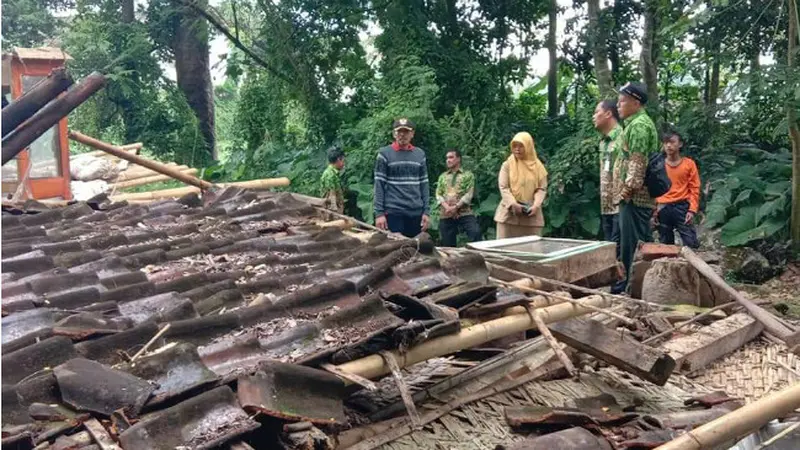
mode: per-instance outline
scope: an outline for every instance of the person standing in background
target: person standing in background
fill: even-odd
[[[430,205],[430,193],[425,151],[411,144],[415,127],[414,123],[404,117],[393,122],[393,134],[395,141],[390,145],[379,149],[374,170],[374,208],[376,228],[400,233],[407,237],[415,237],[422,231],[426,231],[429,225]]]
[[[620,124],[620,119],[615,100],[605,100],[598,103],[593,116],[593,122],[595,127],[603,136],[599,144],[600,178],[600,200],[601,222],[605,240],[616,244],[616,252],[618,260],[620,255],[619,240],[619,224],[618,217],[619,207],[614,203],[612,173],[615,160],[621,149],[623,128]]]
[[[344,153],[340,147],[332,147],[327,150],[328,165],[320,179],[320,192],[323,199],[325,208],[341,214],[344,210],[344,195],[341,178],[341,173],[345,164],[345,158]]]
[[[619,204],[620,258],[625,268],[625,279],[613,286],[612,293],[619,293],[627,291],[635,252],[639,241],[652,242],[650,219],[655,208],[655,200],[651,197],[644,182],[649,158],[654,153],[658,152],[660,146],[659,137],[655,125],[645,110],[644,106],[648,100],[645,86],[639,83],[628,83],[619,90],[618,107],[619,114],[624,122],[622,138],[622,150],[615,161],[612,178],[614,187],[615,204]]]
[[[667,174],[672,182],[671,190],[666,194],[657,198],[656,222],[658,227],[660,242],[671,245],[675,244],[675,231],[679,232],[682,244],[691,248],[699,248],[699,243],[693,221],[699,207],[700,191],[700,180],[699,173],[696,163],[690,158],[682,156],[681,153],[684,143],[682,136],[677,131],[667,131],[662,136],[662,141],[666,157],[666,166]]]
[[[546,197],[547,181],[547,170],[538,158],[532,136],[526,132],[520,132],[515,135],[510,144],[511,154],[502,165],[498,177],[498,183],[501,196],[501,201],[497,208],[494,218],[497,225],[497,239],[537,235],[541,235],[545,223],[542,209],[542,205]]]
[[[455,247],[457,243],[457,236],[460,228],[465,232],[470,242],[475,242],[481,240],[481,234],[477,219],[471,210],[471,203],[474,195],[475,179],[473,172],[462,169],[462,160],[460,150],[451,148],[446,154],[446,163],[448,170],[440,175],[437,182],[436,193],[436,199],[440,206],[440,214],[439,229],[442,245],[446,247]]]

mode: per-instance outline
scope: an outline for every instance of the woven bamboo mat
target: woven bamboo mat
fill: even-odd
[[[748,404],[768,394],[782,389],[800,380],[800,358],[788,352],[784,346],[758,339],[726,357],[718,361],[692,380],[713,390],[723,390],[730,396],[744,399]]]
[[[663,387],[653,385],[615,369],[603,369],[598,372],[583,374],[580,381],[566,379],[543,382],[531,382],[511,391],[493,396],[465,406],[409,435],[382,447],[387,450],[433,449],[462,450],[493,449],[498,445],[523,439],[524,435],[514,434],[506,423],[504,412],[504,406],[536,405],[559,406],[569,405],[571,399],[594,396],[604,393],[612,394],[620,405],[642,403],[637,409],[644,412],[672,411],[683,409],[683,401],[691,396],[709,391],[684,377],[674,377]]]

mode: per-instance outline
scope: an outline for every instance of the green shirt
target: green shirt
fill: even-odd
[[[436,198],[440,205],[441,218],[456,218],[462,216],[472,215],[471,202],[474,194],[475,178],[472,172],[460,169],[455,172],[447,171],[441,174],[437,181],[436,194]],[[443,205],[446,203],[453,203],[458,205],[458,208],[454,214],[446,214]]]
[[[600,194],[601,214],[616,214],[618,211],[618,206],[614,204],[613,185],[612,171],[617,157],[622,150],[622,135],[623,129],[621,125],[617,124],[609,133],[607,136],[603,136],[599,144],[600,176]]]
[[[613,181],[614,187],[615,203],[621,202],[623,193],[626,189],[632,193],[629,198],[635,206],[655,208],[655,199],[651,198],[644,183],[645,172],[649,158],[652,154],[659,151],[660,143],[655,125],[644,109],[642,109],[625,120],[622,138],[622,150],[614,165]]]
[[[330,163],[323,173],[320,179],[320,195],[325,199],[325,208],[342,213],[344,209],[343,190],[341,181],[340,170]]]

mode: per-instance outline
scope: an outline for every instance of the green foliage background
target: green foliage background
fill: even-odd
[[[487,238],[494,236],[493,212],[499,200],[495,177],[508,152],[508,142],[516,131],[530,131],[550,174],[546,205],[547,235],[594,239],[600,236],[597,141],[590,117],[599,98],[586,21],[570,20],[558,48],[558,116],[547,117],[547,79],[533,77],[529,58],[544,45],[549,1],[296,0],[273,1],[227,0],[211,11],[267,65],[257,64],[232,44],[225,58],[227,77],[215,87],[217,147],[221,161],[209,161],[201,150],[197,121],[183,96],[163,70],[173,59],[168,46],[174,27],[176,1],[153,0],[138,8],[135,23],[119,23],[120,3],[106,0],[11,0],[3,5],[3,47],[59,44],[75,58],[70,64],[76,79],[102,67],[110,72],[109,86],[78,109],[70,118],[71,127],[111,142],[143,142],[152,156],[204,168],[203,176],[217,181],[289,176],[294,191],[317,196],[317,181],[325,166],[325,148],[340,144],[347,154],[348,213],[372,221],[372,171],[376,150],[391,141],[390,123],[400,115],[418,123],[416,144],[427,151],[431,180],[443,170],[446,150],[455,147],[462,149],[465,165],[476,173],[477,189],[474,207]],[[786,12],[754,2],[659,2],[658,57],[660,102],[651,113],[661,127],[668,124],[685,134],[688,154],[699,162],[704,189],[703,203],[706,228],[721,228],[721,240],[731,247],[787,237],[791,171],[785,107],[800,106],[798,74],[786,68]],[[607,47],[615,85],[639,78],[638,56],[630,51],[643,10],[643,1],[617,0],[612,7],[602,5],[600,22],[608,31]],[[719,72],[718,101],[708,101],[710,73]],[[585,18],[585,2],[574,2],[578,18]],[[761,65],[758,54],[770,54],[775,62]],[[72,11],[67,19],[54,13]]]

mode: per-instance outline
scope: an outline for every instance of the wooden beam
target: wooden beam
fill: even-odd
[[[213,184],[190,175],[187,175],[163,164],[159,162],[153,161],[128,152],[119,148],[80,133],[75,131],[70,131],[69,134],[70,139],[103,151],[125,160],[153,170],[187,184],[205,190],[212,188]]]
[[[558,340],[580,351],[591,355],[619,368],[658,385],[664,385],[675,367],[675,361],[666,353],[640,343],[628,336],[610,328],[595,320],[573,319],[548,326]]]
[[[714,361],[734,351],[760,334],[763,330],[764,326],[746,313],[738,313],[702,328],[688,335],[674,337],[660,347],[668,352],[675,360],[679,370],[694,371],[704,368]]]
[[[67,73],[65,68],[61,67],[55,69],[43,80],[38,83],[29,91],[23,94],[6,107],[2,109],[2,136],[3,138],[13,131],[48,103],[73,84],[73,80]]]
[[[714,270],[690,249],[684,246],[681,250],[681,256],[687,260],[693,266],[710,282],[729,294],[735,300],[743,306],[753,317],[764,325],[764,328],[772,334],[785,341],[785,340],[797,330],[791,329],[782,323],[774,316],[764,309],[758,306],[753,302],[747,299],[740,293],[727,284]]]
[[[12,133],[4,137],[2,143],[2,164],[4,165],[38,138],[104,86],[107,79],[97,71],[84,78],[81,82],[70,89],[61,97],[47,104],[21,125]]]

